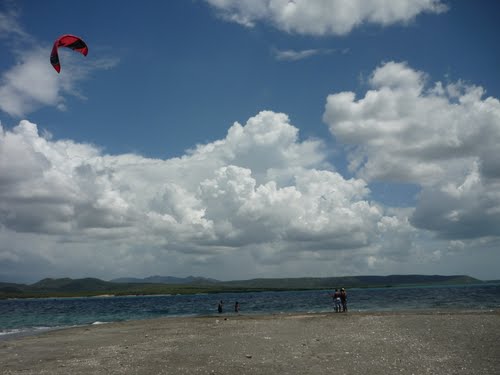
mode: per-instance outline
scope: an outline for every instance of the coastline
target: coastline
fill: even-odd
[[[185,373],[218,374],[393,374],[449,373],[460,374],[491,374],[500,372],[500,310],[475,311],[471,310],[423,310],[390,312],[298,313],[263,315],[242,315],[226,314],[216,316],[161,318],[93,325],[55,330],[0,342],[0,374],[181,374]]]

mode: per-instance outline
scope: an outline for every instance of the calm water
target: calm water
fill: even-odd
[[[217,315],[217,302],[222,299],[224,303],[224,314],[233,314],[235,301],[240,302],[240,314],[255,314],[301,312],[321,312],[332,311],[332,304],[329,291],[314,291],[239,293],[226,293],[205,295],[147,296],[77,298],[59,298],[0,300],[0,340],[23,334],[30,334],[47,329],[139,319],[146,319],[164,316],[186,316]],[[394,311],[424,309],[461,309],[484,310],[500,308],[500,284],[489,285],[432,287],[348,289],[348,306],[350,311]]]

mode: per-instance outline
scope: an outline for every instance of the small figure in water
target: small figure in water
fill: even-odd
[[[218,313],[222,313],[223,311],[223,302],[221,299],[218,305]]]
[[[236,313],[238,314],[240,310],[240,306],[238,301],[236,301],[235,304],[234,308],[235,312]]]

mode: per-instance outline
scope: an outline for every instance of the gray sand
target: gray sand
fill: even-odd
[[[254,316],[235,316],[230,314],[214,317],[190,318],[167,318],[82,327],[49,332],[35,336],[0,342],[0,374],[271,374],[500,374],[500,311],[480,312],[452,312],[426,312],[321,314]]]

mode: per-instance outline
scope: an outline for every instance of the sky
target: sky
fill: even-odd
[[[101,278],[196,275],[225,280],[265,277],[312,277],[405,274],[465,274],[485,280],[500,278],[500,54],[500,4],[497,0],[469,1],[433,0],[269,0],[75,1],[69,6],[61,1],[0,0],[0,281],[31,283],[46,277]],[[78,35],[90,48],[87,56],[60,47],[61,74],[52,69],[49,58],[54,41],[62,34]]]

